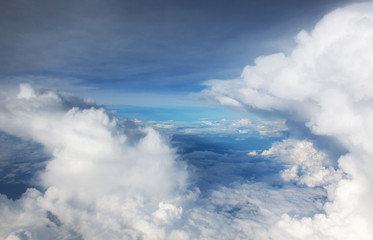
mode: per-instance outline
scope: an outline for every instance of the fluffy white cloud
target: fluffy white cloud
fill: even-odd
[[[312,32],[301,31],[297,37],[297,45],[288,57],[282,53],[257,58],[254,66],[247,66],[239,79],[224,81],[211,81],[207,83],[208,88],[201,93],[203,97],[225,105],[242,106],[260,110],[280,112],[290,119],[302,122],[311,130],[313,134],[330,136],[340,141],[349,152],[338,160],[340,170],[349,175],[349,179],[341,179],[334,187],[329,189],[329,199],[333,201],[324,205],[325,213],[302,219],[294,218],[285,215],[279,225],[290,233],[294,239],[373,239],[373,193],[373,178],[371,173],[373,169],[373,104],[373,3],[369,2],[338,9],[324,17],[316,26]],[[283,176],[288,179],[301,180],[306,184],[319,185],[317,182],[330,174],[331,168],[323,168],[324,156],[310,152],[311,146],[303,146],[302,154],[292,147],[288,153],[276,152],[294,163],[294,167],[284,171]],[[301,178],[298,174],[299,166],[303,172]],[[315,163],[318,169],[315,173]],[[298,155],[294,161],[294,154]]]
[[[163,239],[166,233],[166,227],[182,215],[182,209],[178,204],[177,196],[185,189],[187,175],[184,165],[176,161],[176,154],[159,133],[151,128],[142,128],[137,131],[143,135],[138,139],[130,139],[123,131],[117,119],[111,117],[101,108],[93,107],[69,107],[64,96],[53,91],[33,89],[30,85],[21,85],[18,96],[8,95],[1,107],[0,125],[2,130],[19,137],[36,141],[44,145],[52,156],[45,169],[39,174],[40,184],[46,190],[43,194],[35,190],[30,190],[19,200],[13,202],[2,197],[2,210],[0,230],[0,238],[19,239],[47,239],[54,231],[57,235],[61,231],[72,233],[85,239],[122,238],[133,238],[144,237],[148,239]],[[56,225],[57,221],[63,227],[47,228],[48,225]],[[55,216],[55,223],[51,220],[49,216]]]
[[[285,163],[287,167],[286,169],[281,171],[281,176],[284,181],[295,181],[299,184],[304,184],[310,187],[321,186],[326,186],[338,182],[342,177],[341,172],[334,169],[331,165],[330,161],[325,153],[318,151],[313,147],[313,143],[305,140],[301,141],[293,139],[286,139],[281,142],[275,142],[269,150],[266,150],[261,153],[262,156],[270,156]]]
[[[243,184],[235,184],[228,187],[224,187],[212,192],[210,198],[201,201],[200,207],[196,207],[188,212],[189,225],[185,226],[191,234],[196,232],[200,235],[194,236],[192,234],[192,239],[269,239],[285,239],[291,235],[277,228],[277,224],[281,219],[281,215],[285,212],[292,212],[293,215],[304,216],[308,216],[320,211],[325,194],[320,188],[299,188],[287,187],[281,188],[271,187],[266,184],[260,183],[245,183]]]
[[[138,127],[135,123],[121,122],[107,114],[104,109],[85,103],[73,107],[64,96],[53,91],[35,89],[28,85],[21,85],[19,94],[8,93],[1,107],[0,125],[2,130],[19,137],[41,143],[51,156],[46,164],[46,168],[39,173],[38,180],[42,190],[30,189],[15,201],[0,195],[0,239],[162,239],[225,239],[230,238],[245,239],[249,238],[264,239],[271,235],[274,224],[281,220],[281,214],[290,213],[306,216],[320,211],[325,197],[325,191],[319,188],[301,188],[290,186],[278,189],[265,183],[252,183],[234,184],[229,187],[218,187],[224,181],[213,183],[213,192],[201,196],[199,189],[190,190],[187,179],[187,173],[185,165],[177,160],[175,150],[171,148],[159,133],[148,127]],[[229,177],[229,182],[240,178],[229,176],[234,173],[235,163],[228,156],[215,153],[211,155],[198,153],[200,161],[219,161],[221,165],[208,171],[201,169],[205,174],[213,174],[204,178],[209,182],[214,181],[214,177]]]
[[[231,124],[234,126],[247,126],[251,124],[251,121],[250,120],[246,118],[243,118]]]
[[[257,58],[255,66],[247,66],[240,79],[228,81],[209,81],[210,88],[201,93],[206,97],[227,105],[241,106],[278,112],[292,120],[301,121],[309,127],[313,134],[327,135],[341,142],[350,152],[338,158],[338,170],[331,167],[329,156],[320,151],[310,141],[289,139],[275,144],[268,150],[262,153],[252,152],[252,159],[262,156],[277,158],[289,168],[280,173],[284,180],[296,181],[298,185],[291,184],[280,186],[263,183],[244,182],[218,187],[207,193],[200,194],[198,190],[187,191],[188,184],[186,166],[178,161],[175,151],[159,133],[152,128],[131,126],[120,122],[95,105],[48,90],[38,90],[23,84],[19,93],[1,91],[0,128],[7,133],[42,144],[51,156],[44,170],[39,173],[38,180],[43,190],[30,189],[16,202],[0,195],[0,239],[226,239],[372,239],[373,233],[373,178],[371,174],[373,167],[373,111],[372,107],[373,97],[373,3],[356,5],[337,10],[323,18],[311,33],[301,32],[298,36],[298,45],[290,55],[278,54]],[[236,122],[243,130],[251,123],[247,121]]]

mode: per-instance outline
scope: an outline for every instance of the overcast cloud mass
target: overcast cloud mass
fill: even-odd
[[[243,118],[235,120],[202,121],[195,123],[165,122],[144,122],[137,120],[120,120],[115,114],[91,101],[60,92],[23,83],[16,87],[9,84],[0,91],[0,116],[1,144],[11,145],[1,156],[1,167],[12,161],[15,149],[21,152],[16,158],[30,159],[29,164],[17,162],[17,168],[23,175],[35,164],[31,187],[17,199],[0,194],[0,239],[266,239],[287,240],[304,239],[317,240],[354,239],[369,240],[373,238],[373,119],[373,3],[369,2],[340,8],[324,16],[309,33],[303,29],[296,37],[296,46],[288,53],[278,53],[257,57],[254,65],[246,66],[239,78],[230,80],[211,80],[205,83],[206,88],[196,95],[212,103],[230,108],[249,111],[274,118],[268,121]],[[233,133],[236,137],[231,144],[239,143],[246,134],[258,135],[258,139],[276,139],[269,147],[250,146],[244,151],[227,151],[205,148],[189,151],[182,138],[211,135],[215,138]],[[252,169],[249,173],[238,175],[239,169]],[[7,72],[13,66],[1,65]],[[16,82],[21,82],[23,76],[18,76]],[[17,62],[17,68],[23,64]]]

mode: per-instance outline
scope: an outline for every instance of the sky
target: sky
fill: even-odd
[[[373,152],[371,147],[373,143],[373,2],[344,0],[299,1],[170,1],[166,0],[148,1],[26,1],[0,1],[0,239],[10,240],[39,239],[181,239],[328,240],[373,239],[373,233]]]
[[[354,1],[329,0],[325,1],[256,1],[170,1],[166,0],[154,1],[91,1],[1,1],[0,36],[0,46],[2,54],[0,70],[2,81],[7,84],[26,81],[75,93],[80,96],[91,98],[101,104],[148,105],[193,105],[197,104],[188,97],[188,93],[202,90],[201,83],[211,79],[226,79],[238,77],[245,66],[252,63],[257,56],[282,51],[288,52],[295,44],[294,37],[301,29],[310,30],[323,15],[337,7],[343,6]],[[141,95],[134,101],[134,95]]]

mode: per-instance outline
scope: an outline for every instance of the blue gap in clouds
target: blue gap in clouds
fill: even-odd
[[[26,189],[31,187],[38,188],[33,182],[34,178],[38,172],[44,169],[46,161],[50,158],[41,145],[34,142],[22,139],[0,131],[0,194],[5,194],[8,198],[17,199],[26,191]]]
[[[278,163],[270,161],[260,156],[251,156],[247,154],[253,150],[261,151],[270,148],[272,142],[280,140],[280,138],[272,138],[250,137],[240,141],[236,141],[237,134],[219,136],[216,134],[208,134],[200,135],[175,133],[172,138],[172,145],[178,149],[178,153],[181,157],[183,161],[186,161],[190,169],[192,183],[200,189],[203,195],[208,194],[210,190],[213,190],[222,186],[227,186],[238,182],[253,181],[265,182],[271,185],[281,186],[281,181],[278,175],[279,171],[283,169],[282,165]]]
[[[250,181],[256,181],[265,182],[272,185],[282,185],[278,173],[283,168],[282,164],[270,161],[260,156],[249,156],[248,153],[254,150],[260,152],[271,147],[272,142],[281,140],[283,138],[262,136],[256,133],[241,134],[233,131],[224,133],[209,131],[209,126],[201,127],[200,121],[238,120],[244,118],[255,119],[255,116],[247,112],[240,112],[222,108],[208,106],[192,107],[160,107],[126,106],[109,106],[108,109],[116,112],[116,116],[120,119],[135,119],[143,121],[147,121],[163,123],[165,122],[177,125],[177,128],[168,129],[160,131],[171,135],[171,145],[176,148],[181,159],[186,162],[190,169],[191,179],[193,185],[198,187],[204,194],[208,194],[208,192],[221,186],[225,186],[239,182]],[[195,122],[198,126],[193,133],[188,133],[184,131],[193,125],[187,124]],[[200,133],[198,128],[205,129]]]
[[[228,120],[236,120],[250,117],[249,113],[235,112],[224,109],[211,107],[149,107],[127,106],[119,106],[107,108],[117,112],[116,116],[120,119],[138,119],[142,121],[149,121],[163,123],[170,120],[176,122],[179,128],[167,129],[166,134],[171,134],[171,145],[176,148],[181,159],[187,163],[190,169],[192,184],[197,187],[205,194],[218,187],[245,181],[255,181],[264,182],[274,185],[281,185],[278,173],[283,167],[282,165],[259,156],[248,156],[249,151],[255,150],[260,152],[271,147],[272,142],[281,140],[281,138],[267,137],[251,133],[241,134],[233,132],[221,134],[222,133],[209,132],[207,128],[200,133],[196,132],[189,134],[182,130],[183,122],[187,125],[191,122],[204,120],[209,121],[216,121],[224,118]],[[35,187],[32,181],[37,172],[43,169],[49,157],[43,150],[41,145],[0,132],[0,193],[5,194],[10,198],[17,199],[29,187]]]
[[[240,112],[216,107],[208,106],[195,106],[189,107],[181,106],[183,107],[171,106],[161,106],[151,107],[143,106],[121,105],[110,105],[105,107],[109,110],[115,111],[117,117],[121,119],[136,119],[144,121],[178,121],[185,122],[200,121],[204,120],[209,121],[215,121],[223,119],[230,120],[250,117],[251,118],[255,117],[247,112]]]

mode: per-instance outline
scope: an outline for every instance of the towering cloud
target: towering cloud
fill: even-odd
[[[328,201],[324,206],[325,213],[315,215],[309,218],[294,218],[284,215],[278,226],[290,234],[287,239],[371,239],[373,235],[373,178],[371,173],[373,169],[373,59],[373,3],[364,3],[338,9],[324,17],[316,26],[312,32],[301,31],[297,37],[297,45],[288,56],[282,53],[258,57],[254,66],[247,66],[239,79],[207,82],[208,88],[202,92],[202,96],[221,104],[274,112],[305,125],[316,135],[326,135],[338,140],[350,152],[338,158],[338,166],[345,176],[339,180],[337,184],[328,188]],[[322,156],[314,154],[300,164],[322,162]],[[300,177],[295,174],[299,169],[294,170],[295,175],[291,175],[292,170],[288,169],[284,176],[290,179]],[[285,148],[278,152],[292,162],[291,153],[284,153]],[[302,168],[302,171],[314,171],[314,168]],[[276,144],[277,149],[282,145]],[[294,152],[294,148],[287,149]]]
[[[228,187],[219,186],[220,182],[211,183],[212,191],[203,193],[188,183],[186,167],[163,137],[152,128],[135,126],[135,123],[121,122],[96,105],[52,91],[36,89],[26,84],[22,84],[18,93],[9,92],[1,96],[3,100],[0,111],[0,125],[2,130],[17,137],[42,144],[50,156],[45,168],[39,173],[36,181],[39,185],[39,190],[30,187],[18,200],[12,200],[0,194],[0,239],[140,239],[213,239],[246,238],[265,239],[271,236],[282,214],[291,212],[298,215],[308,216],[321,211],[322,200],[326,193],[320,188],[299,188],[291,185],[280,189],[258,182],[231,183]],[[223,178],[227,172],[233,171],[237,166],[230,159],[220,160],[219,154],[215,154],[214,161],[222,161],[223,168],[217,168],[210,171],[201,170],[202,174],[213,174],[213,176],[204,176],[204,179],[213,179],[216,174]],[[319,163],[325,156],[306,144],[305,148],[294,151],[309,155],[321,156],[312,166],[316,166],[315,172],[325,170]],[[284,146],[280,144],[267,151],[267,155],[276,154]],[[198,159],[203,158],[209,158],[208,154],[199,153]],[[304,166],[303,162],[294,162],[291,164]],[[285,234],[281,231],[279,237]]]
[[[167,145],[167,141],[151,128],[136,128],[138,138],[124,133],[120,122],[106,113],[103,109],[83,101],[72,103],[68,97],[49,90],[37,90],[23,83],[17,96],[11,95],[7,96],[1,107],[0,125],[3,131],[25,139],[29,139],[43,144],[52,157],[45,170],[40,173],[39,182],[46,192],[42,193],[34,189],[29,189],[20,200],[14,202],[3,197],[0,205],[1,213],[0,238],[23,239],[70,238],[98,239],[133,238],[144,237],[150,239],[159,239],[164,238],[167,226],[180,216],[182,209],[178,204],[177,196],[183,191],[186,183],[186,172],[184,166],[176,161],[175,151]]]
[[[274,144],[267,151],[253,151],[249,158],[269,158],[272,169],[278,169],[278,185],[265,182],[244,181],[215,186],[202,194],[188,182],[188,169],[165,138],[152,128],[138,126],[134,123],[122,122],[94,104],[53,91],[34,88],[23,83],[18,91],[1,91],[0,129],[8,134],[41,144],[51,157],[37,176],[38,189],[30,188],[17,201],[0,194],[0,239],[230,239],[328,239],[352,239],[371,240],[373,236],[373,130],[373,2],[338,9],[323,18],[310,33],[303,31],[297,35],[297,45],[289,56],[282,53],[257,58],[255,66],[247,66],[239,79],[207,82],[208,88],[200,94],[205,98],[220,104],[276,114],[287,118],[289,130],[298,125],[297,135]],[[348,153],[331,152],[338,141]],[[242,127],[253,123],[241,119],[234,124]],[[223,168],[235,166],[227,160]],[[218,168],[215,177],[225,173]],[[225,158],[216,153],[214,160]],[[321,141],[326,136],[332,141]],[[206,152],[202,156],[213,156]]]

